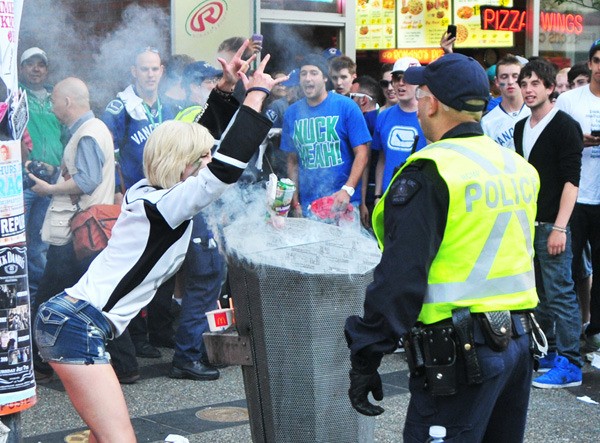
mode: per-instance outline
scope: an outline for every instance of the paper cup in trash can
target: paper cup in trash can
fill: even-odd
[[[213,332],[223,331],[230,327],[233,323],[233,309],[229,308],[225,309],[219,309],[207,312],[206,313],[210,331]]]

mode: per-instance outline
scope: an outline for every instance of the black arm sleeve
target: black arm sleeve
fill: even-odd
[[[209,130],[211,134],[215,139],[219,140],[239,107],[239,102],[233,97],[226,99],[213,90],[210,94],[201,117],[197,122]]]
[[[560,148],[558,154],[559,158],[558,165],[560,173],[560,177],[563,183],[569,182],[579,188],[583,145],[583,133],[578,122],[573,119],[568,115],[565,115],[564,121],[557,135],[560,137]]]
[[[243,164],[247,163],[258,149],[261,143],[267,135],[272,123],[269,119],[249,107],[242,105],[239,109],[232,124],[228,128],[223,135],[218,149],[213,158],[212,162],[208,166],[212,173],[220,180],[225,183],[232,183],[238,180],[245,168]]]
[[[352,316],[347,319],[345,330],[353,360],[358,357],[375,370],[384,354],[392,352],[397,346],[399,339],[415,325],[427,290],[428,274],[432,262],[436,255],[442,240],[446,224],[449,200],[448,188],[439,175],[433,162],[424,161],[408,167],[392,184],[385,202],[385,230],[384,249],[381,260],[374,272],[374,279],[367,289],[363,317]],[[408,183],[402,179],[411,180],[412,190],[400,189]]]

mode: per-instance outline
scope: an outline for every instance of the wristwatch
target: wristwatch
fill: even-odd
[[[341,189],[346,191],[351,198],[353,196],[355,192],[355,188],[345,185],[341,187]]]

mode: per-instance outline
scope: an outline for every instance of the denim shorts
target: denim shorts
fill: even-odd
[[[105,349],[106,342],[113,338],[111,324],[101,312],[86,301],[74,299],[64,292],[55,296],[40,306],[34,323],[35,337],[40,357],[47,362],[56,362],[72,364],[110,364],[110,356]]]

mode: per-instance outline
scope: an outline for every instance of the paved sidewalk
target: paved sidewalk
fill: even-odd
[[[221,378],[217,381],[203,382],[184,380],[174,380],[167,377],[173,351],[162,348],[163,358],[155,360],[149,359],[140,359],[142,379],[137,383],[123,387],[139,442],[161,442],[169,433],[186,436],[193,443],[209,442],[213,443],[230,442],[242,443],[251,441],[241,370],[238,366],[223,369]],[[526,440],[531,443],[543,441],[589,443],[600,441],[600,405],[588,404],[576,398],[585,395],[600,403],[600,371],[586,364],[582,387],[559,390],[547,390],[533,389],[532,394]],[[86,430],[85,426],[73,409],[59,381],[55,380],[38,388],[38,404],[22,414],[24,443],[55,443],[67,441],[75,442],[87,441],[74,434]],[[402,353],[385,356],[382,368],[382,375],[386,397],[382,403],[387,411],[377,419],[375,431],[375,443],[397,443],[402,441],[401,433],[408,399],[407,378],[407,367]]]

